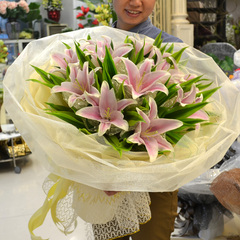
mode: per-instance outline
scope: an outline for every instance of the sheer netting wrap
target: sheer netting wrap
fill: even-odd
[[[239,134],[240,130],[239,120],[240,110],[240,94],[238,90],[210,57],[195,49],[183,43],[174,43],[174,52],[186,47],[181,60],[186,62],[186,71],[203,76],[214,81],[212,88],[220,86],[221,88],[210,98],[210,102],[207,106],[208,112],[212,112],[215,124],[207,125],[195,131],[187,133],[174,147],[173,153],[166,155],[160,155],[154,162],[150,162],[146,152],[123,152],[122,156],[96,134],[86,135],[73,126],[55,117],[48,114],[44,111],[47,102],[57,100],[50,98],[50,90],[42,85],[26,80],[31,79],[41,79],[31,65],[36,66],[46,71],[50,70],[51,66],[50,55],[54,52],[63,52],[66,47],[63,42],[74,48],[74,41],[87,38],[89,34],[93,40],[105,35],[111,37],[114,43],[123,42],[127,35],[134,35],[140,38],[144,37],[136,34],[107,27],[97,27],[50,36],[30,42],[20,55],[9,68],[4,79],[4,102],[8,113],[30,148],[44,165],[57,179],[53,185],[47,193],[48,203],[57,209],[57,216],[64,216],[65,212],[64,208],[56,207],[55,199],[61,205],[61,201],[67,194],[68,198],[71,217],[63,221],[54,215],[56,222],[61,222],[66,231],[73,222],[76,216],[86,217],[86,221],[92,221],[95,233],[100,232],[99,228],[104,229],[98,224],[110,224],[114,229],[126,223],[119,221],[119,216],[126,219],[124,213],[134,211],[133,218],[128,220],[137,224],[131,228],[132,233],[138,230],[136,226],[149,220],[149,202],[148,195],[144,192],[155,192],[174,191],[201,174],[221,160],[225,153]],[[98,215],[87,214],[92,207],[91,202],[95,195],[99,200],[103,196],[104,201],[99,201],[99,203],[105,202],[105,208],[98,208]],[[100,190],[117,191],[125,191],[109,198]],[[153,39],[145,37],[146,42],[153,43]],[[107,211],[108,204],[112,207],[113,211]],[[79,202],[84,202],[85,208],[81,207]],[[58,183],[62,190],[56,191]],[[114,226],[117,221],[119,226]],[[110,239],[117,236],[109,236]],[[89,191],[89,195],[84,192]],[[129,234],[125,232],[121,235]]]

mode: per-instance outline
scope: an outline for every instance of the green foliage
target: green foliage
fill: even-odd
[[[218,65],[225,73],[230,72],[232,72],[234,67],[234,62],[232,58],[228,56],[224,56],[226,57],[222,60],[219,59],[215,54],[209,53],[207,54],[213,58],[213,59]]]
[[[42,19],[42,15],[41,15],[40,11],[39,7],[40,9],[41,4],[37,2],[31,2],[29,5],[29,11],[26,15],[22,20],[23,21],[29,24],[29,28],[33,28],[32,24],[34,20],[40,20]]]
[[[232,25],[232,29],[233,28],[235,34],[240,34],[240,19],[239,21]]]

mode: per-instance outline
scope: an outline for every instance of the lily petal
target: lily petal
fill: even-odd
[[[128,125],[127,121],[122,118],[124,117],[122,113],[118,111],[116,111],[112,113],[111,116],[111,124],[115,125],[117,127],[122,129],[126,131],[128,131]]]
[[[99,107],[93,106],[91,107],[86,107],[79,110],[75,113],[75,114],[80,116],[86,118],[94,120],[101,120],[102,118],[100,114]]]
[[[200,110],[196,112],[187,118],[196,119],[209,120],[209,116],[208,115],[205,111],[201,110]]]
[[[117,110],[120,111],[124,109],[126,107],[133,104],[137,104],[137,101],[136,101],[132,99],[123,99],[117,102]]]
[[[150,160],[149,158],[150,162],[152,162],[157,158],[158,152],[158,143],[155,138],[144,138],[143,141],[144,139],[144,144],[146,147],[148,154],[150,158]]]
[[[107,130],[109,130],[111,126],[111,123],[107,122],[101,122],[98,129],[98,135],[101,136],[105,134]]]

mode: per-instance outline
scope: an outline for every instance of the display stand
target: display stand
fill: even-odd
[[[15,131],[13,132],[0,132],[0,143],[1,141],[4,145],[6,143],[6,146],[4,147],[8,148],[9,145],[7,143],[11,143],[10,144],[12,151],[10,155],[9,153],[9,156],[5,158],[5,157],[0,159],[0,163],[9,162],[13,162],[14,168],[15,173],[20,173],[21,171],[21,167],[17,166],[16,161],[24,158],[30,154],[31,154],[31,152],[27,153],[24,155],[20,156],[16,156],[15,148],[14,143],[14,139],[21,137],[21,135],[19,132]],[[9,126],[14,124],[8,124]]]
[[[11,40],[5,39],[7,40],[3,39],[4,43],[7,44],[16,44],[18,54],[19,53],[21,53],[24,48],[24,45],[34,40],[35,39],[15,39]]]

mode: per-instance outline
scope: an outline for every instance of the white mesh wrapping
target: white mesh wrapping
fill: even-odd
[[[113,196],[107,196],[104,192],[75,182],[71,182],[66,196],[57,202],[56,215],[59,220],[58,228],[65,233],[69,233],[75,229],[77,222],[77,218],[80,217],[83,230],[82,235],[85,235],[87,240],[102,240],[113,239],[122,236],[129,235],[138,231],[139,231],[140,224],[143,224],[150,220],[151,216],[150,207],[150,198],[148,193],[140,192],[122,192],[118,193]],[[43,185],[44,192],[48,193],[48,192],[55,182],[48,178],[47,178]],[[64,180],[69,182],[69,180]]]

